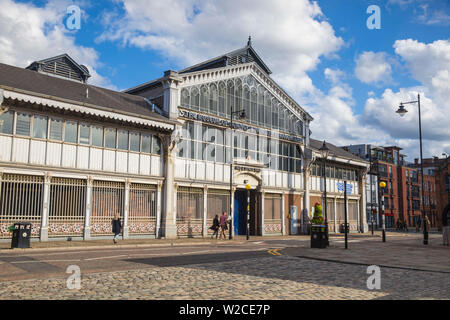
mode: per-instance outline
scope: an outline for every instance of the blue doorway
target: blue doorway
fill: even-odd
[[[247,235],[247,203],[248,191],[242,189],[240,190],[236,190],[234,194],[234,219],[233,223],[234,231],[235,235]],[[257,228],[260,222],[260,218],[258,214],[258,193],[254,190],[250,190],[250,212],[249,235],[256,235],[262,232]]]
[[[247,196],[246,191],[242,190],[236,190],[234,194],[234,231],[235,235],[246,235],[246,220],[247,212],[246,208],[247,204]]]

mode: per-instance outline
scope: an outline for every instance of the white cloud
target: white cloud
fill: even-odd
[[[380,98],[371,97],[367,100],[363,117],[364,121],[368,125],[375,127],[395,138],[398,144],[406,149],[405,154],[409,154],[411,158],[418,157],[419,153],[418,128],[418,104],[406,105],[408,112],[403,119],[395,114],[400,102],[416,101],[419,93],[421,97],[421,110],[424,156],[440,155],[442,151],[450,149],[450,77],[450,40],[440,40],[427,44],[410,39],[406,40],[398,40],[394,44],[395,53],[399,55],[404,62],[406,67],[410,72],[413,78],[421,83],[421,87],[401,88],[396,92],[391,89],[386,89]]]
[[[377,53],[369,51],[370,52],[363,52],[356,60],[355,76],[361,81],[365,83],[377,83],[382,82],[386,83],[391,81],[391,77],[392,69],[390,64],[387,60],[387,56],[386,53],[382,52]]]
[[[306,0],[290,1],[253,0],[246,1],[234,0],[213,2],[206,0],[190,0],[186,1],[176,0],[164,1],[122,0],[124,15],[111,24],[112,19],[108,19],[108,27],[110,31],[104,33],[98,40],[117,41],[124,45],[132,45],[143,49],[154,50],[168,58],[180,68],[188,66],[244,46],[247,40],[248,34],[252,36],[254,47],[274,72],[274,78],[283,86],[293,94],[313,93],[315,89],[307,72],[315,69],[323,56],[332,56],[343,44],[343,40],[335,35],[333,28],[325,19],[317,3]]]
[[[406,62],[406,66],[411,72],[412,77],[425,85],[430,91],[441,107],[445,107],[450,113],[450,40],[440,40],[427,44],[419,42],[416,40],[409,39],[405,40],[397,40],[394,45],[395,52]]]
[[[341,79],[347,78],[344,72],[342,70],[338,69],[334,69],[326,68],[324,72],[326,79],[330,80],[332,84],[336,84],[341,83]]]
[[[98,74],[96,70],[101,64],[99,60],[99,56],[96,50],[92,48],[77,45],[75,42],[75,34],[68,31],[63,24],[63,18],[66,13],[66,9],[72,2],[67,0],[63,1],[56,0],[50,1],[43,7],[38,7],[28,3],[17,3],[11,0],[0,0],[0,30],[2,30],[0,37],[0,62],[21,67],[25,67],[34,61],[58,55],[64,53],[68,54],[76,61],[87,66],[90,70],[91,76],[88,83],[114,88],[111,84],[108,79]]]

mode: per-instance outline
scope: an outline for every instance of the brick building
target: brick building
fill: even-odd
[[[449,209],[450,191],[450,174],[448,162],[450,161],[448,157],[439,159],[437,156],[436,157],[423,159],[424,177],[424,205],[425,211],[429,218],[432,227],[441,230],[445,220],[444,216]],[[420,168],[420,164],[416,158],[415,162],[410,166],[416,168]]]
[[[400,152],[402,149],[396,146],[382,147],[371,145],[350,145],[343,148],[367,160],[372,161],[373,170],[378,180],[386,182],[386,187],[384,191],[385,219],[387,228],[395,228],[397,220],[406,221],[409,227],[414,227],[421,215],[420,202],[420,183],[418,169],[412,167],[408,167],[405,158],[406,156]],[[379,227],[382,221],[378,216]],[[382,210],[378,210],[380,216]]]

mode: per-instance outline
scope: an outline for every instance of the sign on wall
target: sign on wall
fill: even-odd
[[[343,192],[344,192],[344,183],[338,182],[337,183],[337,187],[338,191]],[[353,190],[353,185],[351,184],[347,184],[347,194],[352,194]]]

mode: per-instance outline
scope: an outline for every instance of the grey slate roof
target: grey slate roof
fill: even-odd
[[[207,60],[186,68],[178,71],[180,74],[208,69],[214,67],[224,67],[224,64],[227,59],[248,53],[253,57],[255,61],[267,74],[271,74],[272,72],[259,56],[253,48],[249,42],[245,47],[226,53],[214,58]]]
[[[326,141],[327,146],[330,150],[330,154],[332,154],[336,156],[362,162],[368,162],[363,159],[362,158],[351,153]],[[322,146],[323,145],[323,141],[318,140],[310,138],[310,146],[312,149],[319,150]]]
[[[4,89],[18,89],[30,94],[36,93],[41,96],[45,95],[52,99],[84,105],[104,110],[147,118],[161,122],[173,124],[173,121],[153,111],[149,103],[143,97],[124,93],[82,83],[77,81],[69,80],[44,74],[34,71],[0,63],[0,87]],[[86,88],[88,88],[88,99],[86,96]]]

